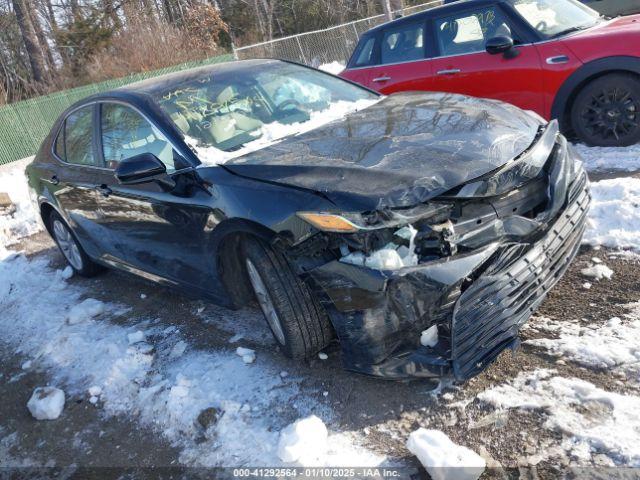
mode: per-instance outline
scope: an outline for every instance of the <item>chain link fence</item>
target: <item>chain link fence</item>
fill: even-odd
[[[120,87],[134,82],[185,69],[233,60],[233,56],[228,54],[201,61],[186,63],[150,72],[146,72],[125,77],[66,90],[6,105],[0,107],[0,166],[35,154],[41,143],[49,132],[54,122],[63,111],[76,102],[90,95]]]
[[[387,21],[385,15],[381,15],[365,18],[325,29],[308,32],[247,46],[239,47],[234,49],[234,54],[237,59],[264,58],[279,58],[299,62],[316,68],[324,64],[335,62],[346,64],[362,33]],[[441,5],[443,0],[434,0],[429,2],[395,11],[396,15],[405,16],[420,12]]]

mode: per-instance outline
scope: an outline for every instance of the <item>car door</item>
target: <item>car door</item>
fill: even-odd
[[[434,90],[465,94],[478,97],[497,99],[513,104],[523,109],[532,110],[542,114],[544,110],[543,83],[540,57],[535,47],[526,37],[526,33],[498,4],[464,9],[457,13],[434,18],[431,30],[440,56],[433,60],[434,78]],[[499,36],[508,36],[514,40],[515,46],[511,51],[503,54],[489,54],[486,50],[486,41]]]
[[[427,59],[427,49],[425,43],[425,20],[421,20],[411,23],[405,23],[395,26],[391,26],[378,33],[377,40],[376,65],[368,68],[368,87],[384,94],[389,94],[401,91],[424,90],[429,90],[432,73],[432,65],[431,60]]]
[[[97,189],[99,184],[98,178],[101,172],[101,164],[95,149],[94,127],[95,117],[95,104],[89,104],[80,107],[69,113],[62,123],[54,141],[52,153],[58,161],[52,164],[43,175],[43,180],[49,184],[61,213],[72,228],[86,252],[94,257],[100,250],[100,236],[97,230],[101,215]]]
[[[126,186],[119,184],[113,173],[122,160],[144,153],[152,153],[164,163],[169,173],[175,171],[175,159],[178,154],[159,129],[154,126],[141,112],[126,104],[109,102],[102,102],[99,107],[98,149],[108,173],[101,178],[101,209],[103,213],[100,223],[108,247],[104,251],[103,260],[157,281],[204,286],[211,275],[206,245],[206,231],[210,210],[205,206],[210,196],[201,189],[186,190],[172,189],[154,182]]]

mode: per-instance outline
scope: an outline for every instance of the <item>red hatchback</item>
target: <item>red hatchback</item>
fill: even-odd
[[[627,146],[640,141],[640,15],[611,19],[605,18],[575,0],[463,0],[384,24],[365,33],[361,38],[342,76],[385,94],[410,90],[443,91],[501,100],[535,112],[547,119],[558,118],[565,132],[570,132],[589,145],[606,146]]]

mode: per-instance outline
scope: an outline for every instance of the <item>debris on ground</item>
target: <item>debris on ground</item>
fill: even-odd
[[[281,460],[285,462],[298,462],[304,465],[313,464],[313,460],[323,455],[327,449],[328,431],[323,421],[314,414],[306,418],[298,420],[281,431],[278,444],[278,455]]]
[[[242,357],[243,362],[247,364],[250,364],[254,362],[256,358],[255,351],[251,349],[243,347],[237,347],[236,352],[238,356]]]
[[[606,278],[608,281],[612,277],[614,272],[607,266],[601,263],[599,264],[594,264],[589,267],[585,268],[581,270],[581,274],[586,277],[593,278],[597,281],[600,281]]]

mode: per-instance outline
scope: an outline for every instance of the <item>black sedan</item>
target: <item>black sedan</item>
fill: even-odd
[[[67,110],[56,123],[26,173],[43,222],[75,272],[89,277],[111,266],[237,309],[257,301],[284,355],[300,359],[314,355],[337,337],[346,369],[388,378],[452,376],[462,381],[480,372],[505,349],[517,345],[519,329],[562,275],[579,248],[590,199],[587,176],[554,121],[547,124],[535,115],[499,102],[441,93],[405,93],[385,97],[326,73],[283,61],[257,60],[216,65],[165,76],[87,98]]]

